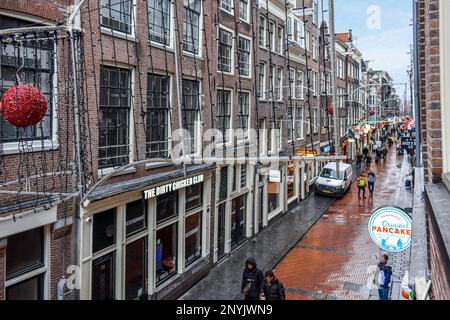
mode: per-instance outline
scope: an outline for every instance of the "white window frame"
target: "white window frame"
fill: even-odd
[[[260,82],[260,76],[261,66],[262,66],[264,71],[263,74],[263,81],[262,92],[258,93],[260,94],[259,100],[262,101],[266,100],[267,94],[266,90],[267,88],[267,83],[266,85],[267,79],[267,64],[265,63],[261,63],[259,64],[258,77],[258,90],[260,89],[260,85],[259,80]]]
[[[259,16],[258,24],[258,28],[259,34],[258,43],[260,48],[267,49],[266,47],[267,41],[268,36],[267,35],[268,31],[267,18],[262,15]],[[261,25],[261,20],[264,20],[263,33],[262,31],[262,35],[260,31]],[[262,40],[263,44],[261,44],[261,38],[262,36]]]
[[[235,8],[234,4],[234,0],[229,0],[230,2],[230,6],[229,10],[226,8],[224,8],[224,0],[220,0],[219,6],[220,10],[224,11],[225,12],[230,14],[234,14],[234,8]]]
[[[165,45],[161,43],[151,40],[150,41],[151,46],[163,48],[167,48],[173,50],[174,48],[174,41],[175,31],[174,27],[173,18],[175,13],[174,10],[174,6],[172,2],[173,1],[169,1],[169,7],[170,15],[169,19],[171,20],[169,32],[169,45]],[[150,29],[149,32],[150,34]]]
[[[217,47],[217,51],[219,54],[220,40],[220,30],[227,31],[225,32],[231,33],[231,47],[230,56],[231,54],[230,61],[230,72],[226,71],[219,70],[219,67],[217,67],[217,73],[221,74],[222,72],[225,74],[230,75],[234,75],[235,63],[235,41],[233,41],[233,40],[235,36],[234,30],[225,26],[221,24],[219,24],[217,30],[217,39],[216,43]]]
[[[241,21],[248,23],[250,22],[250,13],[251,15],[250,4],[251,0],[245,0],[247,1],[247,5],[246,11],[247,15],[246,15],[245,19],[241,17],[241,12],[239,8],[239,16]],[[240,0],[239,5],[240,9],[242,5],[242,0]]]
[[[249,72],[248,76],[240,74],[240,72],[239,70],[240,77],[245,78],[252,78],[252,73],[253,57],[252,53],[253,43],[253,39],[249,36],[239,33],[238,38],[238,42],[240,37],[250,41],[250,45],[249,60]],[[239,42],[237,45],[239,46]]]
[[[284,55],[284,46],[285,48],[284,41],[284,32],[285,32],[283,27],[282,26],[278,26],[277,29],[277,51],[279,55]],[[281,38],[280,35],[280,29],[281,31]]]
[[[99,20],[100,27],[101,32],[107,35],[132,41],[136,41],[135,27],[137,10],[136,9],[136,0],[131,0],[132,2],[131,7],[132,5],[132,18],[130,22],[130,30],[131,30],[130,34],[125,33],[121,31],[115,30],[112,29],[105,26],[101,25],[101,21],[100,21]],[[101,11],[101,0],[100,0],[99,7],[99,11]],[[99,12],[100,16],[100,20],[101,20],[101,16],[101,12]],[[148,10],[148,8],[145,9]]]

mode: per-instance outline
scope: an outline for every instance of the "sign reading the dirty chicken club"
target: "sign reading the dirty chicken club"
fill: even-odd
[[[203,175],[204,174],[192,177],[177,181],[146,190],[144,192],[144,199],[148,199],[161,195],[174,191],[178,190],[183,189],[190,186],[201,183],[205,180]]]

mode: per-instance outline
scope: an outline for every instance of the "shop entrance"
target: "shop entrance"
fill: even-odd
[[[231,224],[231,243],[232,249],[239,245],[245,238],[245,221],[246,195],[242,195],[232,200]]]
[[[92,300],[111,300],[115,298],[114,293],[114,253],[110,253],[98,259],[93,262],[92,273]]]

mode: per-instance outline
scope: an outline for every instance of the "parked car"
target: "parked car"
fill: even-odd
[[[314,191],[316,195],[323,195],[341,197],[348,191],[351,186],[353,178],[353,170],[351,164],[333,162],[326,165],[321,171],[319,176],[314,184]]]

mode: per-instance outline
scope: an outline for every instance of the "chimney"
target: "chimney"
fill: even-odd
[[[352,29],[349,29],[349,32],[348,35],[349,33],[348,38],[349,42],[352,43],[353,41],[352,33]]]

